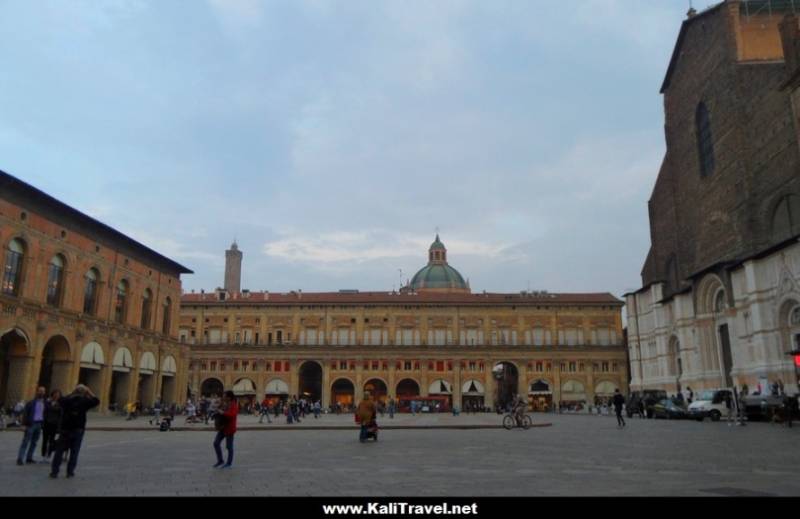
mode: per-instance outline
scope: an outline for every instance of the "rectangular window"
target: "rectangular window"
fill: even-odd
[[[376,371],[379,370],[379,362],[377,361],[373,361],[372,364],[372,370]]]
[[[278,345],[282,345],[283,343],[283,334],[282,330],[278,330],[277,332],[276,330],[276,341]]]
[[[570,362],[569,365],[569,372],[573,373],[576,372],[576,363],[574,362]]]
[[[476,363],[477,362],[471,361],[469,363],[469,371],[473,371],[472,372],[476,371],[477,366]]]
[[[607,362],[603,362],[602,365],[602,371],[604,372],[608,372],[609,370],[609,363]]]
[[[217,369],[217,363],[216,361],[212,361],[210,364],[210,370],[212,371],[216,371]]]
[[[406,361],[405,363],[404,361],[404,370],[409,371],[413,370],[412,369],[412,364],[410,361]]]
[[[536,365],[536,371],[539,372],[543,372],[543,363],[541,362],[537,362]]]
[[[533,329],[533,346],[545,346],[545,328],[538,327]]]
[[[280,362],[275,362],[275,372],[281,372],[282,370],[282,363]]]
[[[285,372],[289,372],[290,370],[290,365],[289,361],[285,361],[284,364],[284,370]]]
[[[265,371],[269,372],[272,371],[272,363],[268,361],[268,362],[265,363]]]
[[[345,371],[348,369],[348,365],[346,361],[340,361],[339,365],[340,369],[341,370]]]
[[[441,372],[445,371],[444,370],[444,362],[442,361],[437,361],[436,364],[436,371]]]

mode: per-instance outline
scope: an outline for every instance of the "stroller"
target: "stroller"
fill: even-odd
[[[374,418],[367,424],[366,439],[373,438],[377,443],[378,439],[378,431],[379,429],[376,421]]]
[[[172,416],[168,415],[162,417],[160,424],[158,426],[160,432],[172,431],[171,426],[173,420]]]

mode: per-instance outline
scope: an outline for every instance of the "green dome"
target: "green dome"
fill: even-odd
[[[458,271],[446,264],[430,264],[418,272],[411,280],[409,287],[414,290],[425,289],[468,289],[466,282]]]

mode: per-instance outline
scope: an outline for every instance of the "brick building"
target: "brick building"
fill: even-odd
[[[725,1],[699,14],[692,10],[683,22],[661,91],[664,96],[666,151],[649,203],[651,246],[642,271],[642,288],[625,296],[633,389],[662,388],[672,392],[689,387],[694,389],[748,385],[751,391],[778,380],[796,390],[794,364],[786,352],[797,348],[800,320],[800,154],[798,135],[798,23],[789,0],[767,1]]]
[[[69,392],[79,381],[88,385],[100,398],[103,413],[115,404],[120,407],[137,398],[147,407],[160,395],[165,403],[182,403],[186,396],[189,348],[178,343],[177,334],[181,286],[180,275],[191,271],[126,236],[0,170],[0,241],[3,269],[0,290],[0,403],[8,407],[33,396],[38,385]]]
[[[360,398],[363,389],[370,389],[381,398],[436,398],[461,406],[490,406],[508,401],[514,392],[529,395],[535,408],[542,409],[560,401],[577,404],[612,395],[615,388],[627,389],[626,351],[622,344],[621,301],[610,294],[552,294],[544,292],[507,294],[472,293],[460,273],[448,264],[446,248],[437,236],[429,251],[428,262],[401,291],[314,293],[229,292],[222,289],[209,293],[185,294],[181,302],[180,340],[191,345],[190,387],[198,395],[210,395],[231,388],[244,402],[266,397],[275,400],[306,394],[326,405],[338,403],[347,405]]]

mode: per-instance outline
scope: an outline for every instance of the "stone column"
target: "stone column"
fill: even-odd
[[[394,397],[396,401],[397,396],[396,392],[397,388],[397,379],[396,368],[397,358],[388,358],[389,366],[388,380],[387,383],[389,387],[387,387],[387,391],[388,395]]]
[[[322,366],[322,386],[321,390],[320,403],[323,408],[327,407],[330,402],[331,384],[331,374],[330,361],[326,360],[321,362]]]
[[[453,360],[453,386],[452,390],[453,402],[453,406],[457,406],[460,408],[462,404],[462,397],[461,364],[461,359],[459,358]]]
[[[431,360],[429,358],[425,358],[420,360],[421,364],[420,391],[420,396],[426,397],[429,396],[429,367],[428,365]]]

